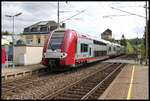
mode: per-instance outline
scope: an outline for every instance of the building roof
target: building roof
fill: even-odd
[[[56,26],[58,24],[54,21],[50,20],[51,21],[41,21],[34,24],[30,26],[29,26],[25,28],[31,27],[44,26]]]
[[[57,28],[58,27],[58,23],[54,22],[56,21],[50,20],[48,21],[41,21],[34,24],[30,26],[24,28],[23,35],[34,34],[47,34],[51,31]]]
[[[105,34],[109,35],[112,35],[112,32],[109,28],[105,30],[101,35],[107,35]]]

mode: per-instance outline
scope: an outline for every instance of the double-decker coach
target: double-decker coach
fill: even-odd
[[[116,55],[116,47],[113,43],[97,38],[92,37],[89,35],[78,32],[74,30],[68,29],[57,29],[49,33],[47,40],[44,45],[43,52],[42,63],[47,66],[52,67],[56,67],[61,68],[60,66],[74,67],[87,63],[108,58],[109,56]]]

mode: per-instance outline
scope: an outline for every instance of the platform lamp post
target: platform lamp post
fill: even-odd
[[[14,17],[18,16],[22,14],[22,12],[21,12],[19,13],[18,13],[12,16],[10,15],[4,15],[7,17],[12,17],[13,19],[13,28],[12,39],[12,43],[13,55],[13,59],[12,57],[13,61],[12,59],[13,65],[13,67],[15,67],[14,64],[14,33],[15,35],[14,30]]]

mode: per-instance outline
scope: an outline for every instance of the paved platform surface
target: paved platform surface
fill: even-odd
[[[124,67],[120,73],[109,86],[99,99],[102,100],[102,99],[106,100],[111,99],[119,99],[123,100],[132,99],[130,100],[137,99],[149,99],[149,87],[148,83],[149,79],[149,75],[148,74],[149,68],[148,66],[136,65],[127,65],[125,68]]]
[[[104,62],[108,62],[117,63],[121,63],[134,64],[141,64],[140,61],[132,60],[119,60],[115,59],[111,59]],[[145,64],[144,60],[142,63],[143,64]]]
[[[3,67],[1,70],[1,76],[9,75],[22,72],[32,71],[43,68],[47,68],[43,65],[41,64],[36,64],[34,65],[21,66],[9,67]]]

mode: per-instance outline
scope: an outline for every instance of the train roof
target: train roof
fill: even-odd
[[[63,28],[60,28],[55,30],[56,31],[60,30],[58,31],[64,31],[71,30],[76,32],[77,34],[77,36],[84,38],[91,39],[92,40],[96,40],[102,42],[106,44],[117,46],[121,46],[120,47],[122,46],[120,44],[111,42],[103,39],[92,36],[91,35],[82,33],[75,30]]]
[[[99,38],[86,34],[76,31],[74,32],[78,32],[76,33],[80,35],[80,37],[84,37],[90,39],[100,41],[106,44],[117,46],[121,47],[125,47],[121,45],[120,44],[111,42],[103,39]]]
[[[86,34],[76,31],[75,32],[79,35],[77,36],[83,37],[88,39],[95,40],[102,42],[106,44],[113,44],[111,42],[103,39],[99,38]]]

